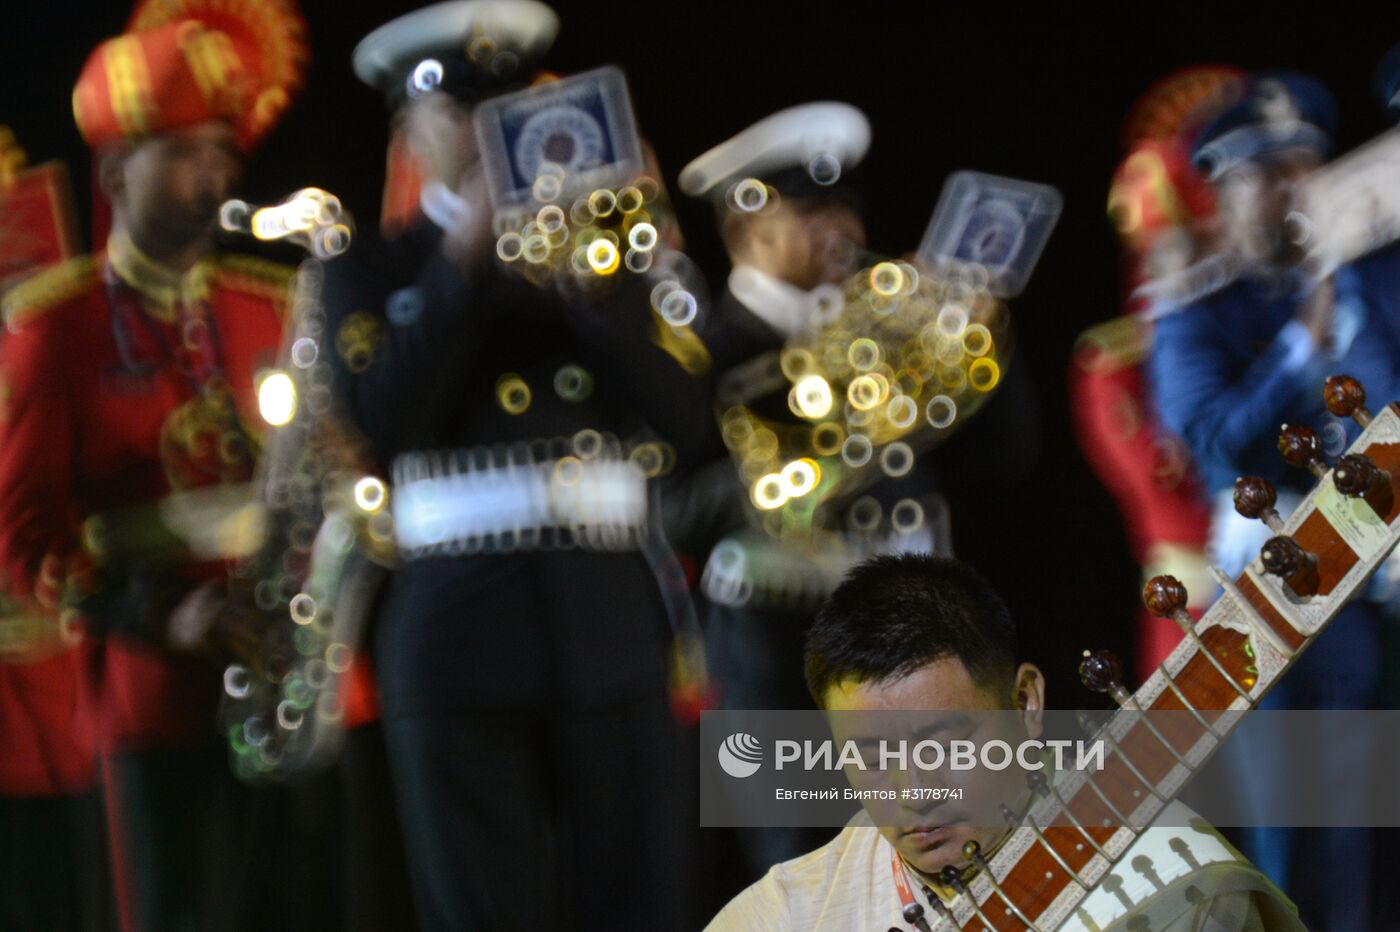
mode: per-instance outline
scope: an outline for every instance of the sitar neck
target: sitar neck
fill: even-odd
[[[1186,588],[1169,576],[1149,581],[1143,599],[1152,613],[1175,620],[1184,632],[1180,644],[1134,693],[1120,683],[1117,661],[1106,652],[1085,652],[1080,676],[1090,688],[1113,696],[1121,708],[1096,732],[1107,748],[1102,771],[1061,771],[1052,781],[1037,772],[1030,780],[1037,799],[1025,814],[1003,812],[1017,826],[991,859],[969,856],[977,868],[935,929],[1050,932],[1077,915],[1088,928],[1095,928],[1080,905],[1122,856],[1315,639],[1366,584],[1400,539],[1400,407],[1392,403],[1371,416],[1360,384],[1344,376],[1329,379],[1323,396],[1334,416],[1354,418],[1363,428],[1361,436],[1335,465],[1324,462],[1315,435],[1303,428],[1285,428],[1279,444],[1286,461],[1317,476],[1316,486],[1286,520],[1277,514],[1274,490],[1265,481],[1247,476],[1236,485],[1235,506],[1242,515],[1264,522],[1274,534],[1257,559],[1234,580],[1215,572],[1223,592],[1198,621],[1188,614]]]

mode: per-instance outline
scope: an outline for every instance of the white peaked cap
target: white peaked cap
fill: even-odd
[[[367,84],[378,88],[397,80],[403,71],[438,50],[455,46],[461,49],[474,34],[489,34],[500,50],[509,51],[526,61],[540,58],[552,46],[559,29],[559,18],[550,7],[536,0],[448,0],[419,9],[394,19],[377,28],[358,43],[353,53],[352,63],[355,74]]]
[[[821,155],[837,159],[842,172],[857,166],[868,151],[871,140],[871,126],[863,112],[849,104],[838,102],[816,102],[788,108],[765,118],[694,159],[680,172],[679,185],[684,194],[696,197],[723,190],[728,183],[747,177],[761,177],[776,171],[805,167]]]

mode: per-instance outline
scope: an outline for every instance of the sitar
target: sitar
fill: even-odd
[[[1323,387],[1327,407],[1335,416],[1354,419],[1363,430],[1346,454],[1330,465],[1323,460],[1319,436],[1305,427],[1284,427],[1279,439],[1280,454],[1291,465],[1312,472],[1317,484],[1286,520],[1277,513],[1274,488],[1264,479],[1244,476],[1235,485],[1235,507],[1242,516],[1263,521],[1274,534],[1255,561],[1235,579],[1213,572],[1223,592],[1197,622],[1187,611],[1187,589],[1173,576],[1156,576],[1145,585],[1143,599],[1150,612],[1176,621],[1184,635],[1178,646],[1134,693],[1122,686],[1118,662],[1107,651],[1086,652],[1079,674],[1088,688],[1111,696],[1120,707],[1098,731],[1109,749],[1101,771],[1063,771],[1053,779],[1032,773],[1033,800],[1024,814],[1002,808],[1012,831],[989,858],[972,841],[963,847],[965,867],[946,867],[942,879],[957,894],[950,904],[930,899],[933,915],[919,922],[933,930],[1048,932],[1083,914],[1080,906],[1139,836],[1171,801],[1350,600],[1356,597],[1400,540],[1400,405],[1392,402],[1374,415],[1366,409],[1364,388],[1353,378],[1333,375]],[[1179,712],[1149,720],[1143,712]]]

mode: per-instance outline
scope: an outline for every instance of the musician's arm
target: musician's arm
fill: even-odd
[[[1230,378],[1226,348],[1230,341],[1219,320],[1198,306],[1158,320],[1149,365],[1156,403],[1164,424],[1187,441],[1198,458],[1219,462],[1239,462],[1248,448],[1275,431],[1303,385],[1321,380],[1321,356],[1305,329],[1295,321],[1287,323],[1241,375]]]
[[[8,593],[53,619],[69,604],[102,628],[164,641],[167,617],[191,588],[189,581],[140,565],[94,568],[83,546],[75,510],[75,462],[80,415],[70,390],[73,379],[71,367],[89,364],[69,357],[61,316],[45,315],[7,335],[0,345],[0,392],[6,407],[0,414],[0,581]]]

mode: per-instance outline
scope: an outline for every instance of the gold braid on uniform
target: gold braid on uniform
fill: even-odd
[[[292,267],[273,261],[245,255],[223,254],[218,257],[217,284],[231,290],[268,299],[275,302],[279,319],[285,319],[295,287],[296,270]]]
[[[96,287],[100,281],[94,257],[85,255],[73,258],[39,272],[9,290],[0,303],[0,311],[7,329],[16,329],[34,317]]]
[[[1086,372],[1113,372],[1127,367],[1140,365],[1145,360],[1150,341],[1150,324],[1136,316],[1124,316],[1098,324],[1086,330],[1075,340],[1075,362]]]

